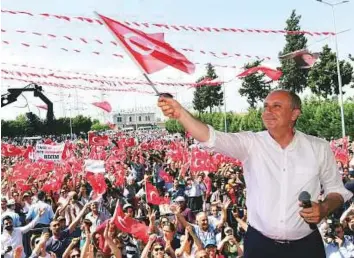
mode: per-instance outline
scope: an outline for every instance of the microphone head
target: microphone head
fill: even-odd
[[[299,196],[298,199],[300,202],[309,201],[311,200],[311,195],[306,191],[302,191]]]

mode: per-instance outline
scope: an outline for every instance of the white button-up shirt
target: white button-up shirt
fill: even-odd
[[[12,258],[14,250],[19,246],[23,246],[23,241],[22,243],[23,235],[23,234],[27,233],[30,230],[36,225],[40,218],[39,216],[36,216],[34,220],[31,221],[28,225],[21,227],[14,227],[12,233],[13,234],[9,234],[7,230],[4,230],[3,234],[1,236],[1,249],[2,247],[1,253],[3,254],[7,247],[10,246],[12,247],[12,251],[9,252],[5,254],[4,255],[5,258]],[[20,257],[25,257],[25,254],[22,250],[22,256]]]
[[[250,225],[269,238],[281,240],[297,240],[309,235],[312,231],[309,226],[299,215],[300,208],[298,204],[299,194],[303,191],[309,192],[313,201],[317,201],[322,185],[325,191],[325,196],[329,193],[339,193],[346,202],[353,195],[343,185],[340,175],[337,171],[335,159],[328,143],[324,140],[296,131],[292,142],[284,149],[272,138],[268,131],[256,132],[243,132],[234,134],[218,132],[209,125],[210,135],[209,140],[201,144],[216,151],[238,159],[242,162],[247,189],[247,198],[246,203],[248,210],[248,220]]]

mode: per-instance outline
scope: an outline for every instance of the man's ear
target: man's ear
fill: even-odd
[[[292,112],[292,119],[295,121],[299,118],[301,114],[301,110],[299,109],[294,109]]]

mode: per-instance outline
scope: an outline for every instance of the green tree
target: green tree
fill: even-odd
[[[28,136],[39,135],[44,133],[45,131],[45,127],[46,127],[38,116],[31,112],[27,113],[26,114],[27,120],[26,135]]]
[[[197,110],[200,114],[203,113],[208,106],[205,96],[206,94],[206,86],[198,86],[200,87],[196,87],[194,92],[193,95],[193,106],[194,110]],[[196,82],[198,83],[204,79],[204,77],[200,77]]]
[[[259,109],[255,109],[251,108],[246,115],[242,116],[240,126],[243,131],[259,131],[264,130],[264,128],[261,117],[261,110]]]
[[[339,93],[338,75],[337,71],[336,54],[332,52],[328,45],[325,45],[320,55],[320,61],[316,63],[310,70],[308,76],[308,84],[310,88],[313,93],[324,98],[328,98],[334,94],[338,95]],[[352,81],[353,68],[350,63],[342,60],[340,62],[340,67],[342,82],[342,87],[348,84]]]
[[[223,93],[221,89],[221,85],[210,86],[208,85],[204,85],[197,87],[194,93],[193,104],[194,109],[198,111],[200,113],[204,113],[205,109],[209,107],[210,114],[212,112],[212,108],[216,106],[220,106],[223,105]],[[206,78],[215,79],[218,77],[216,74],[214,67],[209,63],[208,62],[206,69],[206,75],[198,79],[197,82],[199,82]]]
[[[243,96],[247,97],[247,101],[250,105],[251,108],[255,108],[258,101],[263,101],[270,91],[271,90],[270,83],[264,81],[264,74],[256,73],[250,75],[243,78],[241,79],[243,80],[241,88],[239,90],[240,95]],[[246,64],[244,69],[247,69],[261,65],[261,61],[254,61],[256,62]]]
[[[78,134],[81,132],[86,132],[90,131],[92,123],[91,118],[82,116],[83,115],[78,115],[72,119],[72,123],[73,131],[74,133]]]
[[[106,124],[94,123],[93,125],[92,123],[91,130],[96,131],[101,131],[108,130],[111,128]]]
[[[307,75],[308,71],[305,69],[301,69],[298,67],[293,59],[289,59],[285,60],[281,60],[281,68],[283,75],[280,80],[281,87],[292,91],[298,93],[302,92],[306,88]],[[284,48],[280,55],[288,54],[294,51],[306,48],[307,40],[303,34],[299,33],[291,33],[285,35],[286,43]],[[296,14],[295,10],[293,10],[291,16],[286,22],[287,26],[286,25],[285,30],[294,31],[301,31],[300,22],[301,16]]]

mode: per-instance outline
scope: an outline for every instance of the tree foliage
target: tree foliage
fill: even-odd
[[[319,56],[320,60],[314,64],[314,66],[310,69],[308,77],[308,84],[310,88],[313,93],[324,98],[328,98],[334,94],[339,95],[339,88],[337,67],[336,58],[336,54],[332,52],[328,45],[325,45],[322,51]],[[353,68],[350,63],[349,63],[341,59],[340,63],[340,67],[342,82],[342,87],[350,83],[352,79]]]
[[[221,85],[212,86],[206,85],[201,85],[196,88],[194,92],[193,105],[194,109],[198,111],[199,113],[203,113],[208,107],[211,113],[212,112],[212,108],[216,106],[220,106],[223,105],[223,93],[221,89]],[[198,79],[197,82],[199,82],[207,78],[214,79],[218,77],[216,74],[214,67],[209,63],[208,62],[206,69],[206,75]]]
[[[64,118],[54,119],[52,127],[54,131],[49,132],[45,120],[42,120],[32,113],[28,114],[18,116],[15,120],[1,121],[1,126],[2,136],[7,136],[11,137],[20,136],[34,136],[50,134],[62,135],[63,134],[70,134],[70,118]],[[91,118],[80,115],[79,116],[72,118],[72,125],[73,133],[79,134],[81,132],[87,132],[91,129],[92,123]]]
[[[281,80],[281,87],[292,91],[298,93],[302,92],[306,86],[307,78],[307,69],[301,69],[298,67],[293,59],[288,59],[286,60],[281,60],[281,68],[283,75],[280,80]],[[294,51],[306,48],[307,40],[304,34],[296,33],[285,34],[286,43],[284,48],[280,55],[288,54]],[[286,25],[285,30],[294,31],[301,31],[300,22],[301,16],[296,14],[295,10],[293,10],[291,16],[286,22],[287,26]]]
[[[109,125],[105,124],[102,124],[98,122],[99,123],[95,123],[91,125],[91,130],[94,131],[101,131],[108,130],[110,129]]]
[[[259,73],[255,73],[250,75],[243,78],[242,79],[242,85],[240,89],[239,90],[240,95],[243,96],[247,97],[247,101],[249,104],[251,108],[255,108],[258,101],[263,101],[270,91],[271,90],[270,83],[271,82],[265,82],[265,78],[264,74]],[[261,61],[254,61],[256,62],[246,64],[244,69],[248,69],[250,68],[259,66],[261,63]]]

